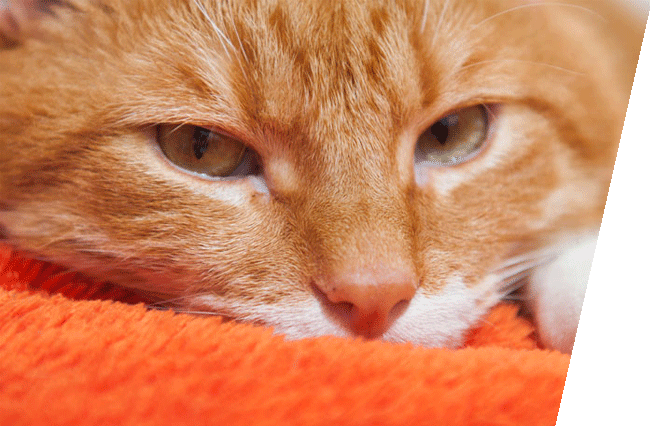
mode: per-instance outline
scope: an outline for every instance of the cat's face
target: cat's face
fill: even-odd
[[[546,249],[567,238],[597,229],[601,218],[632,79],[641,33],[627,34],[631,25],[604,8],[594,11],[569,5],[535,5],[522,0],[288,1],[150,0],[71,0],[42,16],[28,39],[0,51],[0,222],[9,241],[53,260],[109,280],[160,295],[182,309],[209,311],[273,326],[292,337],[355,334],[432,345],[458,345],[464,332],[528,269],[546,258]],[[613,54],[615,43],[632,46]]]

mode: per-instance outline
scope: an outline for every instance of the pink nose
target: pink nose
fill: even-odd
[[[401,314],[415,294],[417,287],[417,279],[415,273],[400,269],[380,268],[363,268],[349,272],[341,273],[316,283],[318,289],[328,298],[325,302],[326,308],[356,334],[372,338],[383,334],[394,320]]]

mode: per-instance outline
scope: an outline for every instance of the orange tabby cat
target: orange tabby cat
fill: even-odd
[[[323,335],[360,336],[432,346],[459,346],[466,331],[497,301],[525,282],[544,343],[567,352],[571,349],[643,34],[644,10],[602,0],[561,2],[508,0],[11,0],[0,3],[0,223],[5,240],[35,255],[153,295],[183,311],[215,313],[240,320],[267,324],[291,338]]]

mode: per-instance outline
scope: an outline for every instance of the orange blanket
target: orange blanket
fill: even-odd
[[[481,326],[469,334],[466,347],[457,351],[334,338],[321,338],[290,342],[262,327],[223,322],[217,317],[199,317],[145,309],[130,292],[89,281],[46,264],[26,258],[0,244],[0,425],[304,425],[555,425],[570,356],[537,348],[531,324],[516,316],[516,307],[505,304],[496,307]]]

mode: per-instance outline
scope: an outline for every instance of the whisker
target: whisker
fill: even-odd
[[[147,303],[146,308],[150,310],[163,311],[173,310],[171,307],[167,306],[156,306],[156,304],[148,304]]]
[[[161,300],[150,304],[150,306],[161,306],[168,305],[192,299],[198,296],[200,296],[200,294],[198,295],[187,295]],[[206,295],[209,293],[205,293]]]
[[[508,295],[520,289],[526,282],[526,278],[530,275],[530,270],[526,270],[518,274],[514,277],[503,282],[498,291],[504,296]]]
[[[434,38],[432,42],[433,46],[437,42],[438,36],[440,32],[441,27],[447,12],[449,4],[450,4],[450,0],[445,0],[445,2],[443,5],[440,15],[436,24],[436,26],[434,34]]]
[[[184,308],[180,306],[175,306],[172,304],[164,304],[170,302],[186,299],[193,297],[194,296],[186,296],[153,303],[146,305],[147,309],[161,311],[173,311],[174,313],[181,314],[199,315],[206,316],[217,316],[228,317],[228,315],[222,312],[192,309]]]
[[[525,63],[533,65],[538,65],[547,67],[579,76],[583,76],[587,74],[585,72],[577,71],[566,68],[556,65],[543,62],[521,59],[495,59],[493,60],[484,60],[465,65],[459,68],[459,71],[469,68],[485,64],[494,63],[506,63],[510,62]]]
[[[237,27],[236,23],[234,21],[234,14],[231,14],[231,18],[234,32],[238,42],[240,48],[240,52],[241,52],[246,62],[250,63],[250,61],[246,53],[241,40]]]
[[[169,132],[170,134],[173,133],[174,133],[187,124],[183,123],[182,123],[178,125]]]
[[[518,295],[509,294],[504,296],[500,299],[507,301],[523,302],[524,301],[530,300],[530,297],[519,295]]]
[[[205,7],[201,4],[199,0],[193,0],[193,2],[197,7],[203,16],[210,24],[213,29],[218,36],[221,44],[229,58],[231,58],[230,54],[230,50],[235,51],[235,47],[232,42],[228,39],[221,29],[217,26],[213,19],[209,16]],[[229,50],[228,45],[230,48]]]
[[[174,309],[174,312],[177,313],[194,315],[211,316],[223,316],[225,315],[217,312],[208,311],[192,310]]]
[[[429,1],[430,0],[425,0],[423,14],[420,27],[420,33],[422,34],[424,31],[428,17]]]
[[[547,263],[556,256],[546,255],[545,256],[533,257],[519,260],[519,261],[507,264],[497,269],[493,270],[492,274],[502,278],[502,280],[506,280],[512,277],[517,276],[522,273],[529,271],[534,268]]]
[[[541,3],[532,3],[516,6],[500,12],[494,14],[480,21],[476,24],[471,27],[470,30],[473,30],[485,23],[498,17],[515,11],[532,7],[543,6],[556,6],[573,8],[581,10],[592,14],[596,16],[602,20],[606,22],[608,20],[595,11],[583,6],[559,2],[545,2]]]
[[[495,303],[499,300],[523,300],[518,295],[514,294],[522,288],[526,283],[533,269],[549,262],[553,260],[557,255],[552,249],[546,249],[544,250],[539,250],[508,258],[499,265],[488,274],[489,279],[487,280],[483,289],[485,301]]]
[[[530,262],[536,260],[540,260],[547,259],[557,256],[552,249],[541,250],[530,251],[523,254],[517,255],[509,257],[508,259],[501,264],[501,268],[496,269],[499,270],[504,269],[508,267],[521,264],[526,262]]]

